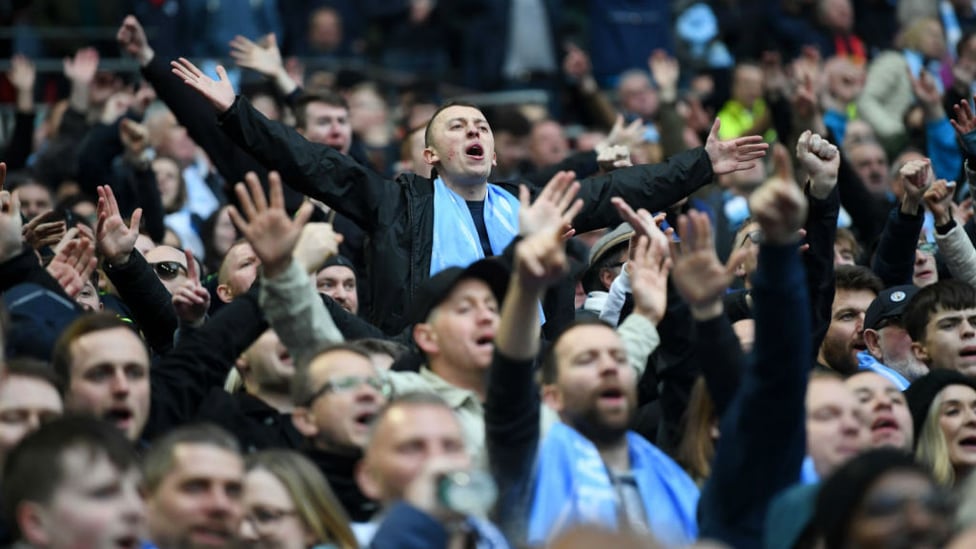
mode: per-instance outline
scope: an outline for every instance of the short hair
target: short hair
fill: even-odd
[[[570,323],[561,331],[556,336],[545,351],[542,362],[541,371],[541,382],[546,385],[554,383],[558,380],[558,360],[556,354],[556,348],[564,336],[578,327],[585,326],[602,326],[614,331],[614,327],[605,321],[598,318],[580,318]]]
[[[377,413],[370,426],[369,441],[366,446],[371,446],[377,428],[394,409],[405,407],[429,406],[442,408],[450,412],[460,426],[460,419],[457,413],[443,397],[436,393],[421,391],[410,391],[397,395],[386,403]]]
[[[71,347],[75,341],[84,336],[92,333],[120,328],[133,330],[132,325],[127,323],[116,317],[114,313],[108,312],[98,312],[90,314],[83,315],[69,325],[62,333],[55,344],[51,361],[54,372],[61,377],[66,387],[71,385],[71,372],[72,354]],[[133,331],[134,335],[142,342],[141,338]]]
[[[219,285],[226,284],[229,276],[228,272],[229,266],[228,262],[231,256],[230,251],[239,246],[250,243],[246,238],[239,238],[229,247],[226,253],[223,257],[219,266],[217,274],[217,281]]]
[[[976,307],[976,288],[963,281],[950,279],[941,281],[921,289],[909,301],[902,316],[902,322],[912,341],[919,342],[924,340],[928,323],[931,316],[941,310],[946,311],[957,311]]]
[[[174,466],[174,453],[177,446],[186,444],[193,445],[203,445],[222,449],[237,455],[241,455],[241,448],[237,439],[226,430],[211,423],[197,423],[182,426],[171,431],[154,441],[150,449],[146,454],[142,463],[143,475],[143,487],[148,494],[153,494]]]
[[[469,107],[481,111],[480,107],[472,103],[463,101],[449,101],[438,108],[432,115],[425,128],[424,139],[424,143],[425,147],[429,147],[431,143],[432,131],[432,127],[433,123],[442,112],[447,109],[453,107]]]
[[[395,361],[401,358],[410,351],[409,347],[393,340],[376,338],[365,338],[356,340],[353,342],[369,354],[385,354],[391,356]]]
[[[343,549],[353,549],[359,546],[349,525],[350,521],[344,509],[319,468],[305,456],[293,450],[281,449],[270,449],[251,454],[245,458],[246,471],[264,470],[273,475],[284,487],[295,507],[297,515],[305,527],[314,534],[316,542],[334,544]]]
[[[0,485],[0,497],[3,503],[3,515],[7,524],[20,534],[16,517],[18,507],[25,502],[44,504],[50,502],[58,488],[65,479],[64,454],[76,449],[85,452],[90,461],[104,456],[120,471],[125,471],[136,465],[137,461],[132,445],[114,425],[94,418],[83,416],[66,416],[42,425],[38,430],[27,435],[7,456],[3,469],[3,481]]]
[[[13,191],[21,187],[31,185],[36,185],[45,188],[51,194],[53,200],[53,194],[48,186],[41,181],[33,170],[27,168],[19,170],[13,171],[8,173],[4,182],[4,190]]]
[[[62,399],[66,390],[64,379],[51,368],[46,362],[25,356],[21,356],[9,360],[6,364],[6,372],[7,376],[18,376],[37,380],[48,384],[54,388]]]
[[[318,388],[311,385],[311,365],[317,358],[325,354],[340,351],[346,351],[360,356],[370,362],[370,350],[356,342],[345,342],[343,343],[333,343],[321,344],[306,355],[301,357],[296,357],[296,366],[291,385],[293,405],[304,406]]]
[[[845,265],[835,267],[835,286],[836,290],[858,291],[870,291],[877,295],[884,289],[884,282],[872,271],[866,267],[857,265],[853,266]]]
[[[332,107],[342,108],[348,112],[349,108],[345,99],[337,93],[329,90],[322,90],[315,92],[307,92],[296,102],[294,107],[295,123],[296,128],[302,129],[307,127],[308,121],[307,110],[309,105],[313,103],[322,103]]]

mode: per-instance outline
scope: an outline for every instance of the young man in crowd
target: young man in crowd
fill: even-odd
[[[237,547],[240,525],[244,512],[242,501],[244,466],[239,447],[233,436],[219,428],[208,424],[191,424],[176,429],[154,442],[143,461],[142,491],[146,503],[149,539],[158,549],[207,548],[217,549]]]
[[[24,358],[13,359],[6,363],[6,373],[0,380],[0,468],[10,452],[23,438],[43,425],[61,416],[63,412],[62,383],[47,364]]]
[[[960,280],[947,280],[922,288],[909,302],[902,318],[905,327],[912,340],[912,350],[916,358],[924,363],[931,369],[943,368],[956,370],[968,375],[976,375],[976,288]]]
[[[425,131],[425,161],[437,172],[434,180],[408,174],[400,177],[397,185],[374,174],[329,147],[311,143],[297,133],[263,119],[245,100],[236,101],[230,81],[222,75],[219,81],[208,78],[187,60],[173,62],[173,72],[209,101],[219,113],[221,126],[234,142],[270,168],[278,169],[289,185],[348,216],[370,236],[365,260],[369,269],[373,308],[368,319],[389,334],[399,332],[407,323],[407,304],[424,280],[450,266],[466,266],[483,257],[500,254],[518,233],[519,192],[515,183],[488,184],[487,179],[495,161],[494,136],[481,110],[469,105],[449,104],[436,111]],[[634,206],[657,212],[678,201],[718,175],[748,168],[765,154],[766,144],[757,136],[719,142],[717,120],[705,147],[674,156],[666,165],[625,168],[587,181],[581,193],[585,206],[572,222],[579,233],[613,224],[618,217],[609,200],[618,195]]]
[[[70,417],[52,421],[26,437],[6,458],[1,494],[4,504],[4,517],[8,525],[14,525],[17,538],[34,548],[93,547],[114,547],[134,549],[140,548],[146,520],[145,506],[139,494],[137,461],[132,446],[114,426],[101,420],[84,417]]]

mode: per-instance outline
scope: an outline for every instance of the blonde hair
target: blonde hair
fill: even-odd
[[[315,536],[315,544],[331,543],[342,549],[356,549],[358,544],[350,526],[350,521],[327,481],[319,470],[309,459],[294,451],[279,449],[271,449],[249,455],[246,459],[246,466],[248,471],[263,469],[275,476],[285,487],[295,506],[298,515],[304,526]]]
[[[918,51],[926,35],[929,31],[929,26],[933,23],[938,24],[941,30],[942,25],[939,20],[934,17],[922,17],[908,23],[896,37],[895,42],[896,47],[903,49],[909,49]]]
[[[952,487],[955,482],[955,472],[950,459],[948,445],[940,426],[941,410],[943,395],[941,390],[929,407],[918,438],[915,455],[918,462],[926,466],[932,473],[936,481],[943,486]]]

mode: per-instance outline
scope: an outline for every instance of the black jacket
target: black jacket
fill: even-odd
[[[226,392],[223,388],[215,387],[209,393],[204,400],[197,414],[198,419],[210,422],[222,427],[236,436],[244,452],[249,453],[271,448],[283,448],[299,450],[303,447],[304,439],[294,426],[290,413],[280,412],[255,396],[243,391],[232,394]]]
[[[406,325],[405,314],[421,283],[429,277],[434,216],[434,186],[432,180],[415,174],[402,174],[393,181],[385,179],[327,146],[309,142],[294,130],[261,116],[244,98],[238,97],[229,110],[219,116],[220,123],[231,139],[265,165],[277,169],[286,184],[303,193],[318,199],[345,215],[362,228],[368,236],[365,254],[373,306],[368,319],[389,335],[399,331]],[[609,199],[620,195],[633,207],[656,211],[666,208],[713,179],[712,163],[702,147],[672,157],[666,164],[637,166],[584,180],[580,194],[585,206],[573,223],[579,233],[619,223],[620,219]],[[518,197],[518,181],[497,184]],[[538,185],[527,183],[534,197],[541,189]]]

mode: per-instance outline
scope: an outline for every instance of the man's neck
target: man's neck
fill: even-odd
[[[626,434],[614,442],[602,445],[597,445],[597,449],[604,463],[609,470],[617,472],[630,471],[629,447]]]
[[[246,383],[245,387],[248,393],[260,400],[280,413],[289,413],[293,411],[294,406],[290,395],[286,393],[282,393],[268,390],[262,387]]]
[[[476,394],[480,402],[484,402],[485,398],[487,376],[485,372],[476,369],[462,368],[458,368],[444,362],[435,358],[430,360],[427,367],[435,374],[443,379],[448,383],[456,387],[468,390]]]
[[[480,201],[485,199],[487,191],[487,181],[483,180],[477,181],[469,181],[457,179],[442,175],[440,177],[447,187],[467,201]]]

